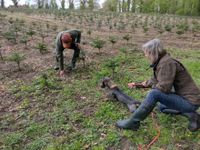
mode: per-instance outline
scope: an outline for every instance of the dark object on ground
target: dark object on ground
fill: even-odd
[[[112,82],[112,80],[108,77],[104,77],[101,82],[101,88],[106,88],[110,91],[109,92],[108,96],[111,98],[116,99],[121,102],[127,105],[128,108],[130,112],[134,112],[136,109],[136,108],[142,103],[138,101],[133,98],[132,98],[124,93],[123,92],[123,91],[119,89],[117,85]]]
[[[59,66],[55,65],[54,68],[54,70],[59,70]]]
[[[199,114],[196,112],[192,113],[184,113],[183,116],[187,117],[189,120],[188,129],[192,132],[198,131],[200,128],[200,114]]]

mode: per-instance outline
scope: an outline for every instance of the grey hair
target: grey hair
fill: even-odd
[[[144,52],[150,60],[152,63],[156,62],[156,60],[158,60],[160,56],[166,53],[165,49],[163,49],[163,46],[160,40],[158,39],[155,39],[151,40],[146,43],[142,46],[142,48]]]

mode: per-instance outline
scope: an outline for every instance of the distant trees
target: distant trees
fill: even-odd
[[[91,10],[92,10],[97,7],[98,7],[99,3],[98,4],[98,0],[79,0],[79,3],[80,9],[84,9],[89,8]]]
[[[69,9],[74,9],[74,0],[68,0]]]
[[[48,0],[35,0],[35,2],[36,2],[39,9],[43,8],[45,8],[43,7],[48,5]]]
[[[13,3],[15,7],[18,7],[18,4],[19,0],[12,0]]]
[[[103,8],[110,11],[125,12],[137,12],[148,13],[152,12],[159,13],[166,13],[184,15],[200,15],[200,1],[198,0],[106,0],[103,5]]]
[[[60,0],[61,4],[61,8],[64,9],[65,9],[65,0]]]
[[[200,15],[200,0],[105,0],[103,4],[103,9],[106,10],[116,12],[123,12],[144,13],[153,13],[151,12],[164,14],[166,13],[168,14],[189,15],[196,15],[196,16]],[[39,9],[44,8],[49,9],[58,9],[58,6],[61,6],[61,9],[65,9],[66,5],[70,9],[79,8],[77,9],[85,10],[87,9],[92,10],[96,8],[99,8],[100,6],[99,4],[100,0],[49,0],[27,0],[28,2],[33,1],[37,5]],[[15,7],[18,7],[18,2],[21,0],[12,0],[13,3]],[[3,9],[5,0],[0,0],[1,8],[2,6]],[[57,4],[60,3],[60,5]]]
[[[79,6],[77,7],[83,10],[86,9],[94,10],[93,9],[98,7],[99,5],[98,1],[100,0],[58,0],[60,1],[54,0],[33,0],[35,2],[39,9],[43,8],[50,9],[48,8],[54,9],[58,9],[58,5],[57,1],[58,2],[60,3],[61,9],[65,9],[65,8],[67,5],[69,9],[74,9],[76,5],[77,6]],[[30,0],[28,0],[30,1],[32,0]]]
[[[1,0],[1,8],[5,8],[5,4],[4,0]]]

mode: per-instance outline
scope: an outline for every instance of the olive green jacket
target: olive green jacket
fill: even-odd
[[[169,54],[165,54],[153,68],[154,72],[153,78],[148,81],[147,84],[147,85],[160,90],[163,92],[168,93],[170,93],[173,88],[175,92],[175,94],[176,94],[183,97],[193,104],[198,105],[200,105],[200,90],[197,86],[189,73],[185,67],[178,61],[172,58],[171,58]]]
[[[81,37],[81,31],[75,29],[73,30],[68,30],[60,32],[58,34],[56,38],[55,45],[56,43],[56,46],[55,51],[57,60],[59,64],[60,69],[63,70],[64,68],[64,63],[63,65],[64,61],[63,54],[64,49],[62,45],[61,37],[63,33],[70,33],[72,37],[72,47],[70,48],[74,49],[76,48],[75,43],[80,43]]]

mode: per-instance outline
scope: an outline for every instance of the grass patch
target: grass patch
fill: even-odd
[[[115,127],[115,122],[120,119],[128,118],[130,114],[125,106],[119,102],[110,100],[105,97],[106,92],[99,88],[99,81],[105,76],[112,76],[112,72],[109,67],[105,66],[107,59],[104,59],[102,64],[98,64],[98,67],[90,66],[86,69],[75,70],[69,77],[67,81],[60,81],[53,70],[44,70],[45,74],[37,76],[31,83],[26,83],[22,81],[17,81],[9,87],[12,94],[18,102],[16,107],[15,114],[3,114],[1,124],[0,149],[10,150],[13,149],[18,150],[23,149],[36,150],[40,149],[49,150],[68,150],[86,149],[101,150],[109,148],[123,148],[120,141],[124,136],[135,145],[141,144],[143,145],[148,144],[157,133],[153,122],[150,116],[141,123],[141,128],[137,131],[132,131],[120,130]],[[199,132],[193,133],[189,132],[187,128],[187,119],[181,116],[173,116],[161,114],[157,112],[156,119],[161,131],[161,134],[158,140],[152,147],[152,149],[177,149],[178,144],[189,149],[192,147],[197,149],[200,145],[200,136]],[[141,53],[135,52],[125,56],[118,55],[114,59],[119,62],[117,67],[116,65],[114,80],[124,92],[133,97],[142,101],[148,91],[149,90],[128,89],[127,82],[146,80],[151,77],[152,71],[145,69],[150,66]],[[172,56],[179,59],[184,64],[191,74],[197,84],[200,85],[199,63],[199,52],[191,50],[187,51],[177,50],[169,50]]]

